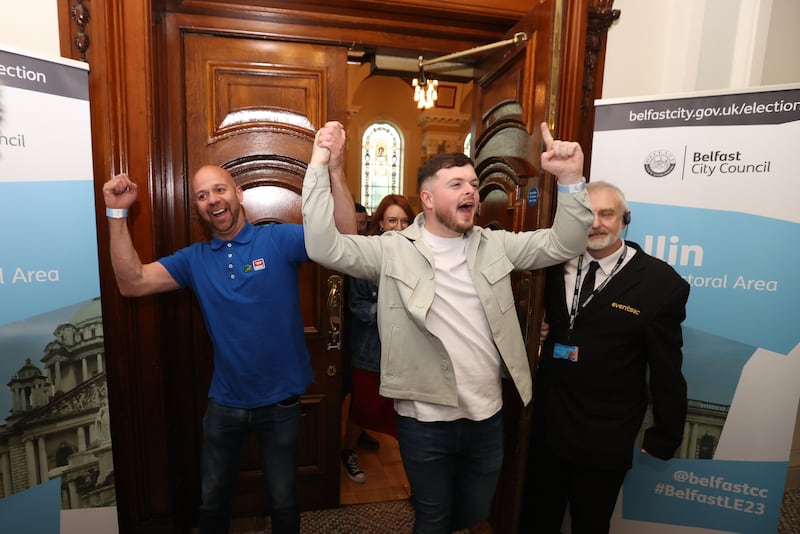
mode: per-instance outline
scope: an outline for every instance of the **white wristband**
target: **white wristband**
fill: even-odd
[[[128,209],[124,208],[106,208],[106,216],[110,218],[118,219],[122,219],[128,217]]]
[[[565,193],[576,193],[585,189],[586,187],[586,181],[583,177],[581,182],[574,184],[565,184],[557,183],[557,188],[558,192]]]

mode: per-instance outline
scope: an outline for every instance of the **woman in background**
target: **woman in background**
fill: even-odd
[[[350,328],[350,351],[352,358],[352,383],[351,406],[345,433],[342,459],[347,476],[356,483],[364,483],[366,478],[359,465],[355,449],[363,430],[367,429],[397,437],[396,422],[393,400],[380,396],[380,356],[381,348],[377,325],[377,303],[378,287],[375,282],[347,277],[347,304],[352,317]],[[414,221],[415,213],[407,199],[401,195],[391,194],[384,197],[373,214],[367,233],[373,235],[381,234],[387,231],[402,230]]]

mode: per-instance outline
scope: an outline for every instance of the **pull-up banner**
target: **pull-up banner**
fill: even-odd
[[[674,460],[665,462],[638,453],[624,485],[612,525],[614,533],[775,532],[778,523],[800,392],[800,322],[796,311],[800,296],[800,221],[798,165],[800,130],[800,87],[779,86],[745,92],[701,93],[656,99],[597,101],[591,179],[613,182],[625,192],[633,216],[626,239],[640,243],[646,252],[671,264],[691,285],[684,330],[683,369],[688,385],[689,407],[683,442]]]
[[[116,502],[108,411],[102,314],[101,310],[87,64],[76,61],[38,57],[0,44],[0,198],[4,199],[0,215],[0,455],[0,525],[27,525],[17,532],[59,532],[61,511],[114,506]]]

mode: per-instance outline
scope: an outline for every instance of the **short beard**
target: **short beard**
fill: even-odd
[[[454,214],[442,208],[435,207],[434,210],[434,214],[439,222],[448,229],[457,233],[463,234],[471,230],[475,223],[471,220],[467,223],[462,223],[458,222]]]
[[[204,214],[208,218],[202,217],[201,218],[213,235],[225,235],[237,226],[239,216],[243,214],[242,210],[238,209],[234,211],[233,206],[227,205],[228,212],[230,216],[230,221],[226,228],[218,225],[213,216],[209,213]]]
[[[587,249],[595,251],[599,250],[603,250],[608,248],[621,239],[621,233],[614,234],[608,233],[603,235],[602,239],[598,241],[598,237],[592,238],[591,237],[587,243]]]

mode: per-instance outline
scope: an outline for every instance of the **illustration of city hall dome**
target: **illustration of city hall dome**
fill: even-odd
[[[115,505],[115,497],[104,356],[104,343],[100,299],[96,297],[77,310],[68,321],[57,326],[41,357],[41,370],[28,358],[7,384],[12,397],[12,407],[5,426],[0,428],[0,497],[11,495],[57,477],[62,479],[62,509]]]

